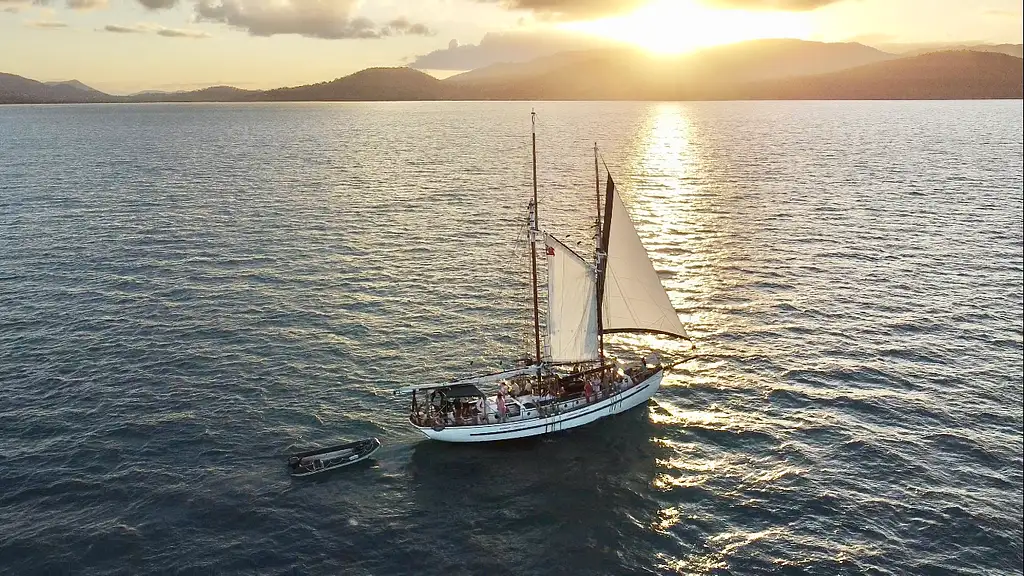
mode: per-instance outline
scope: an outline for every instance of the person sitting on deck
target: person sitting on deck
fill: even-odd
[[[513,381],[511,386],[510,388],[510,392],[513,397],[516,397],[520,395],[520,387],[518,383],[517,382]]]

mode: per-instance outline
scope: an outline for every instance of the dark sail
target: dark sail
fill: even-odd
[[[603,319],[600,311],[603,305],[603,301],[606,273],[608,261],[608,253],[610,233],[612,221],[612,206],[615,190],[614,181],[609,173],[606,184],[604,219],[601,234],[600,256],[597,277],[598,328],[599,332],[603,332]]]

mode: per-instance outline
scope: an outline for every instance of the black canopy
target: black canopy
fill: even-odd
[[[475,386],[468,384],[465,384],[436,389],[443,393],[447,398],[452,399],[460,398],[481,397],[485,395]]]

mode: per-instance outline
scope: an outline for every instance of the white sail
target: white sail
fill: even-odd
[[[599,350],[597,326],[596,279],[595,271],[593,267],[552,236],[545,234],[545,240],[548,270],[548,298],[547,339],[549,360],[553,362],[577,362],[598,359]]]
[[[604,332],[629,331],[652,331],[689,338],[659,278],[622,201],[617,193],[613,193],[611,224],[610,230],[605,232],[608,236],[608,248],[602,308],[602,324]]]

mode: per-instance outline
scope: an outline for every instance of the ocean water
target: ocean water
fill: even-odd
[[[974,102],[537,103],[541,225],[586,250],[594,195],[592,144],[597,141],[700,356],[674,370],[649,405],[580,429],[540,439],[476,446],[432,444],[406,424],[407,398],[391,397],[393,388],[491,370],[520,353],[528,324],[521,223],[530,191],[530,104],[490,103],[0,106],[0,574],[700,574],[1022,574],[1024,303],[1024,126],[1021,102]],[[373,435],[385,444],[372,461],[309,479],[292,479],[284,468],[287,453]],[[621,353],[678,349],[678,343],[627,337],[614,344]]]

